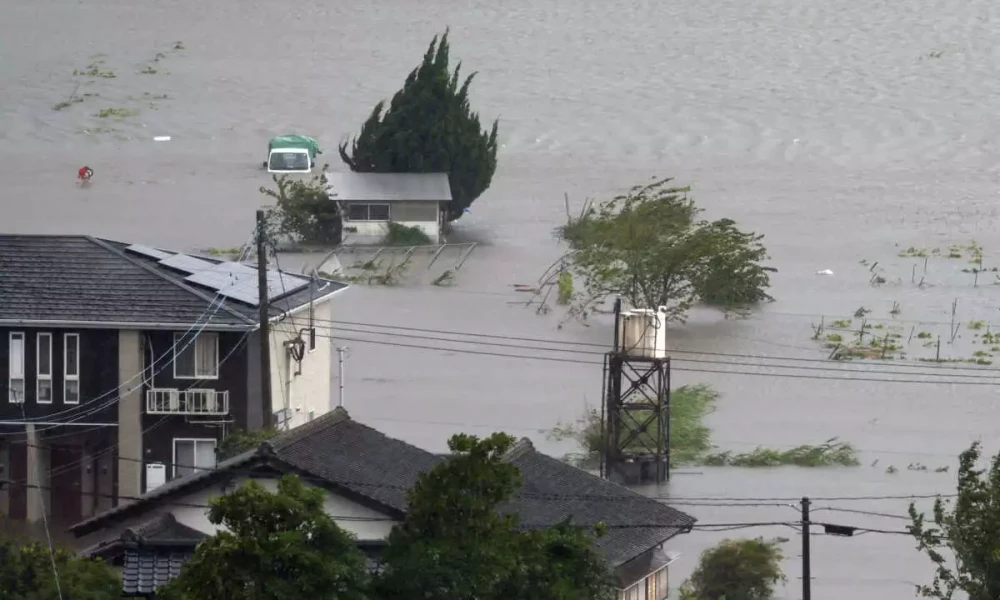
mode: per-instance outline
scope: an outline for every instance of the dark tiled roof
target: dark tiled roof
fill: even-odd
[[[527,527],[544,527],[558,523],[569,517],[572,523],[578,525],[595,525],[601,522],[607,526],[606,534],[596,540],[596,544],[612,565],[620,565],[682,532],[695,522],[694,518],[664,504],[536,451],[528,439],[521,439],[508,454],[507,460],[519,467],[522,477],[522,486],[514,500],[504,510],[518,514],[521,525]]]
[[[207,328],[253,329],[258,321],[257,307],[230,300],[213,304],[216,291],[184,282],[184,276],[160,265],[155,261],[124,250],[129,244],[80,235],[0,235],[0,322],[114,323],[144,326],[167,325],[190,325],[203,322],[206,311],[214,314]],[[272,312],[274,316],[307,304],[311,298],[318,298],[347,287],[340,283],[324,280],[318,280],[302,291],[273,301]],[[200,257],[217,263],[225,261]]]
[[[141,525],[126,530],[122,537],[126,541],[132,541],[144,545],[155,545],[161,543],[187,543],[196,544],[207,537],[205,533],[177,522],[172,513],[165,513],[156,518]]]
[[[351,419],[345,410],[339,408],[296,429],[275,437],[271,443],[277,455],[284,461],[313,475],[338,484],[356,494],[401,512],[407,508],[406,492],[416,481],[418,475],[440,461],[440,457],[396,439]]]
[[[338,408],[306,424],[277,436],[257,449],[220,463],[216,471],[205,471],[174,480],[145,495],[137,502],[111,510],[73,527],[75,534],[83,535],[98,528],[109,519],[123,512],[141,510],[143,506],[203,485],[227,471],[249,468],[256,463],[288,468],[325,481],[359,499],[373,503],[388,513],[404,513],[407,505],[406,492],[415,482],[418,475],[446,458],[392,438],[351,419],[344,409]],[[617,567],[687,529],[696,519],[666,505],[535,451],[529,440],[523,439],[509,452],[506,459],[520,468],[523,488],[504,510],[517,514],[522,525],[528,528],[554,525],[568,518],[576,525],[608,524],[607,535],[597,539],[596,544],[611,564]]]
[[[178,576],[184,564],[194,552],[181,550],[168,552],[153,548],[149,549],[127,549],[122,569],[123,595],[129,596],[146,595],[153,593],[156,589]]]

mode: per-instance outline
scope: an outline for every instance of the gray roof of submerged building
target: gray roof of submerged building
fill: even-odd
[[[369,202],[428,201],[451,202],[452,196],[447,173],[375,173],[331,172],[325,174],[331,196],[338,201],[351,202]]]
[[[407,507],[407,492],[415,483],[419,475],[447,458],[390,437],[350,418],[346,410],[339,408],[291,431],[279,434],[258,448],[224,461],[214,470],[204,471],[173,480],[144,495],[136,502],[112,509],[76,525],[71,529],[78,535],[85,535],[102,527],[117,515],[123,516],[163,503],[178,495],[209,484],[231,471],[244,472],[256,463],[307,475],[315,482],[325,482],[356,500],[400,517],[404,517]],[[607,534],[594,540],[595,544],[611,565],[617,567],[680,533],[687,532],[695,522],[694,518],[669,506],[538,452],[528,439],[521,439],[504,458],[519,467],[522,480],[520,489],[501,511],[516,514],[523,528],[537,528],[555,525],[566,520],[578,526],[605,524]]]
[[[83,235],[40,235],[0,234],[0,324],[32,326],[64,325],[98,326],[106,323],[109,329],[125,326],[150,327],[205,325],[208,330],[251,330],[258,326],[258,307],[229,298],[217,302],[218,291],[183,280],[188,274],[164,266],[157,260],[126,250],[130,244]],[[272,316],[278,316],[345,288],[346,284],[314,277],[303,289],[272,299],[270,310]],[[200,260],[215,264],[232,262],[198,255]],[[175,255],[184,253],[161,251],[165,254]]]

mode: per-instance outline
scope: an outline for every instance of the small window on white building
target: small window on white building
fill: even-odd
[[[217,379],[219,375],[219,353],[218,334],[202,332],[192,339],[190,335],[174,334],[174,379]]]
[[[9,336],[9,357],[8,361],[9,367],[8,401],[12,403],[24,403],[25,393],[25,337],[23,332],[11,332]]]
[[[198,439],[174,438],[174,477],[179,477],[199,471],[216,468],[216,447],[217,441],[213,439]]]
[[[390,221],[390,208],[389,204],[363,203],[354,203],[348,205],[348,221]]]
[[[64,352],[63,356],[64,364],[64,395],[63,402],[67,404],[78,404],[80,400],[80,376],[79,361],[80,339],[79,334],[65,334],[64,339]]]
[[[36,358],[36,371],[37,375],[36,384],[36,402],[42,404],[51,404],[53,400],[52,361],[52,333],[37,333]]]

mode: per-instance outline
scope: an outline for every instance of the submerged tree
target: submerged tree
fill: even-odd
[[[453,198],[448,209],[448,220],[456,220],[490,186],[496,167],[498,121],[494,121],[490,131],[483,130],[477,113],[471,111],[468,94],[475,72],[460,80],[460,64],[450,73],[448,30],[444,34],[433,39],[420,65],[409,74],[402,89],[395,94],[387,111],[383,100],[377,103],[348,150],[348,143],[342,144],[339,149],[342,160],[355,172],[395,173],[418,173],[447,172]]]
[[[285,475],[279,482],[277,493],[271,493],[258,483],[250,481],[235,491],[212,501],[209,516],[210,523],[224,528],[200,544],[184,566],[179,576],[157,591],[157,596],[166,600],[283,600],[289,598],[307,598],[311,600],[365,600],[368,576],[364,556],[358,549],[353,538],[338,527],[324,511],[322,489],[306,487],[297,477]]]
[[[295,242],[311,244],[335,245],[340,243],[342,234],[342,223],[337,202],[332,199],[327,189],[327,179],[322,173],[307,180],[291,179],[288,175],[273,176],[275,190],[262,186],[259,192],[275,200],[275,205],[269,212],[267,236],[271,245],[276,246],[279,238],[290,238]],[[328,165],[324,165],[322,172],[325,172]]]
[[[737,540],[727,539],[702,553],[698,566],[682,587],[680,593],[681,600],[770,600],[773,596],[775,585],[785,580],[780,564],[784,557],[777,540],[769,541],[758,538]]]
[[[926,554],[935,565],[935,576],[931,585],[916,587],[920,596],[942,600],[949,600],[957,594],[969,600],[995,600],[1000,597],[1000,454],[991,458],[988,470],[976,469],[981,456],[981,445],[977,442],[960,455],[956,500],[947,503],[940,498],[935,501],[931,522],[910,503],[909,512],[912,524],[909,528],[918,541],[918,549]]]
[[[666,307],[668,320],[683,320],[689,308],[699,302],[729,310],[743,310],[772,298],[765,291],[770,285],[769,274],[776,270],[760,264],[768,258],[762,235],[740,231],[732,220],[707,221],[698,219],[701,211],[688,196],[689,188],[672,187],[668,178],[633,187],[627,193],[597,205],[588,205],[578,218],[572,218],[556,234],[571,247],[566,260],[585,286],[586,294],[580,296],[574,310],[583,316],[610,295],[619,294],[632,306],[647,308]]]

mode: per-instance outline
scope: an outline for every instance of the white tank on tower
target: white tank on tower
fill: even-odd
[[[628,357],[654,359],[663,359],[667,358],[666,341],[666,307],[661,306],[655,310],[651,309],[634,309],[623,311],[620,315],[619,347],[617,351]]]

